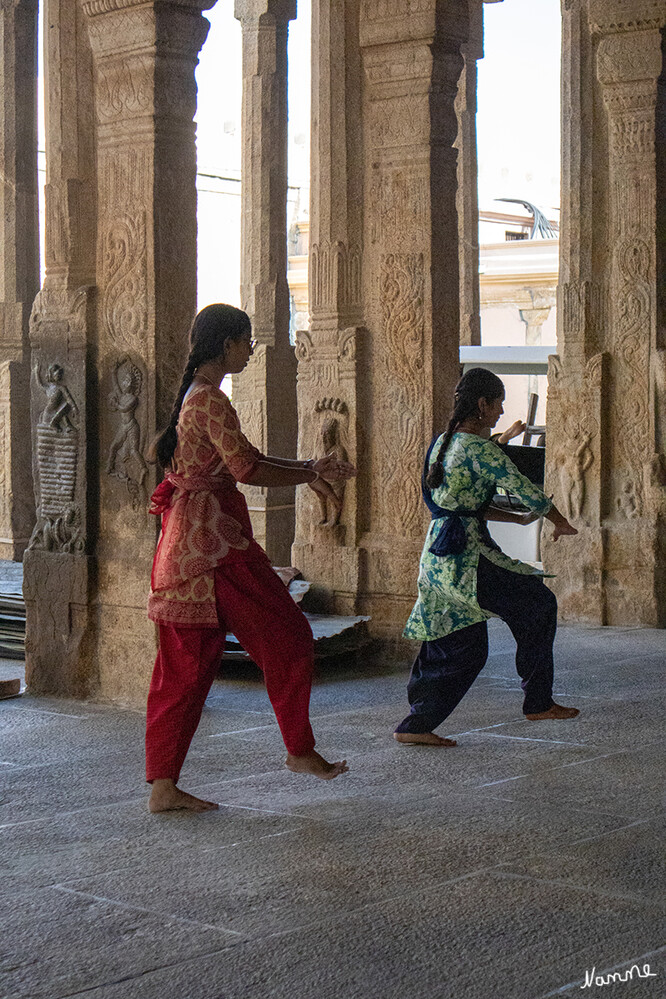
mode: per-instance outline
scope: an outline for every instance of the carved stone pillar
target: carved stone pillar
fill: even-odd
[[[287,273],[286,201],[287,195],[287,39],[289,20],[296,16],[296,0],[235,0],[235,14],[242,24],[243,48],[241,304],[251,317],[258,346],[244,373],[233,377],[233,398],[244,430],[252,443],[266,453],[284,457],[295,457],[297,438],[296,385],[296,361],[289,337],[289,297]],[[276,565],[289,565],[294,531],[294,487],[274,488],[245,487],[256,538]]]
[[[563,96],[570,113],[563,116],[565,200],[559,316],[561,360],[555,357],[550,375],[547,465],[556,500],[572,517],[582,531],[566,552],[562,543],[545,545],[544,561],[559,574],[554,584],[564,616],[601,623],[657,625],[666,623],[666,597],[663,574],[664,519],[666,511],[663,426],[659,427],[659,413],[665,411],[664,346],[657,334],[657,290],[665,275],[659,274],[656,243],[658,202],[666,196],[658,170],[655,144],[662,57],[662,30],[666,25],[666,10],[661,0],[565,0]]]
[[[91,693],[116,702],[140,703],[144,698],[155,649],[153,626],[146,620],[145,605],[158,523],[145,510],[156,471],[147,468],[142,453],[156,430],[166,424],[187,350],[187,333],[196,305],[196,170],[193,117],[196,105],[195,64],[209,25],[200,15],[205,3],[140,4],[125,0],[91,0],[83,5],[82,22],[76,19],[77,4],[61,1],[59,13],[51,19],[58,29],[49,67],[50,144],[56,143],[55,176],[48,186],[47,279],[34,313],[33,344],[38,347],[33,398],[40,486],[40,519],[32,543],[29,593],[37,626],[29,630],[32,686],[65,694]],[[40,643],[50,618],[56,638],[50,660]],[[90,104],[90,54],[80,57],[89,36],[94,66],[94,109]],[[93,112],[97,122],[94,170],[88,161]],[[59,580],[71,562],[69,590]],[[73,64],[81,67],[78,79],[70,72]],[[58,115],[66,122],[60,135]]]
[[[142,453],[155,432],[167,422],[187,352],[187,333],[196,309],[196,163],[194,115],[196,108],[195,66],[210,25],[200,14],[213,0],[188,0],[172,4],[90,0],[85,4],[94,59],[97,132],[97,237],[99,424],[99,538],[97,547],[98,597],[96,647],[101,697],[134,702],[144,697],[154,657],[154,628],[146,619],[146,595],[157,530],[156,519],[146,513],[146,501],[155,481],[155,471],[146,467]]]
[[[350,461],[363,463],[365,452],[360,438],[358,361],[366,332],[362,327],[361,294],[361,269],[363,164],[361,108],[361,69],[358,33],[359,0],[314,0],[312,11],[312,101],[309,295],[311,330],[297,333],[299,457],[333,451]],[[356,609],[359,581],[360,500],[356,479],[338,487],[343,497],[343,509],[339,518],[305,487],[297,490],[297,524],[292,559],[308,579],[320,584],[321,609],[353,613]]]
[[[29,419],[29,317],[32,304],[39,287],[37,184],[37,0],[3,0],[0,14],[0,559],[21,559],[35,521],[30,452],[25,443]]]
[[[464,66],[459,81],[456,108],[458,119],[458,136],[455,144],[458,151],[458,186],[457,203],[460,249],[459,257],[460,277],[460,345],[481,345],[479,266],[479,231],[478,176],[476,121],[477,107],[477,60],[483,57],[483,0],[469,0],[469,40],[461,49],[464,60]]]
[[[427,520],[419,487],[423,454],[433,434],[445,425],[459,371],[459,234],[456,208],[457,156],[454,144],[459,126],[454,104],[463,63],[461,48],[468,38],[468,0],[421,0],[416,4],[408,0],[361,0],[360,33],[363,68],[364,231],[362,276],[363,312],[368,331],[359,365],[362,372],[360,420],[365,435],[358,489],[362,498],[360,609],[372,614],[376,633],[398,634],[413,603],[417,566]]]
[[[525,323],[525,346],[541,344],[542,340],[542,328],[550,315],[551,305],[543,305],[539,308],[536,304],[531,308],[523,308],[519,310],[520,319]],[[531,373],[527,378],[527,398],[533,393],[538,393],[538,377]],[[541,295],[532,295],[533,299],[544,299],[551,296]]]
[[[327,609],[372,614],[375,634],[396,637],[411,607],[425,521],[418,483],[426,444],[446,418],[459,368],[459,299],[456,137],[459,125],[454,104],[463,63],[460,50],[468,35],[468,0],[451,3],[398,0],[378,4],[369,0],[320,1],[313,6],[313,100],[310,286],[311,330],[299,334],[299,453],[334,449],[359,465],[358,479],[346,485],[340,522],[306,492],[299,501],[294,561],[328,598]]]
[[[31,408],[33,467],[37,505],[37,523],[24,559],[24,594],[26,602],[26,676],[31,692],[83,696],[96,688],[96,670],[92,656],[94,627],[90,566],[96,528],[94,489],[88,490],[87,469],[94,479],[96,465],[94,375],[90,368],[89,346],[94,342],[95,229],[92,61],[83,12],[77,0],[47,0],[45,12],[46,168],[45,283],[35,301],[30,319],[32,358]]]

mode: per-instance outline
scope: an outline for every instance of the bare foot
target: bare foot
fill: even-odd
[[[321,779],[328,780],[333,779],[349,770],[346,760],[330,763],[314,750],[309,753],[301,756],[295,756],[288,754],[285,765],[291,772],[310,774]]]
[[[150,813],[155,813],[172,810],[180,810],[184,809],[199,812],[219,809],[219,804],[198,798],[179,789],[172,779],[155,779],[152,785],[152,791],[148,805]]]
[[[418,744],[450,747],[458,745],[456,740],[449,739],[441,737],[432,732],[420,733],[394,732],[393,736],[396,741],[406,744]]]
[[[565,719],[570,719],[576,717],[580,713],[579,709],[571,707],[567,707],[553,703],[553,705],[546,711],[535,713],[526,714],[525,717],[530,720]]]

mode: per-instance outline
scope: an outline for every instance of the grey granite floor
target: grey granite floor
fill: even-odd
[[[510,636],[500,622],[491,622],[491,659],[475,686],[442,730],[460,743],[450,750],[397,746],[389,734],[404,712],[408,665],[325,670],[312,692],[314,725],[321,751],[350,761],[350,773],[329,784],[284,772],[280,737],[260,682],[238,675],[215,683],[183,774],[182,786],[220,801],[219,813],[149,816],[142,776],[142,715],[85,703],[29,697],[0,702],[0,910],[0,996],[9,999],[387,999],[535,999],[577,995],[589,980],[585,993],[651,999],[666,995],[664,859],[663,734],[666,632],[561,628],[558,637],[557,699],[582,706],[583,714],[573,722],[528,723],[522,718]],[[21,663],[0,663],[0,677],[16,676]]]

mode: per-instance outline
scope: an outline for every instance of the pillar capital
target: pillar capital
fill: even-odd
[[[469,15],[468,0],[451,0],[445,5],[438,0],[361,0],[360,41],[362,47],[414,41],[432,42],[444,37],[456,40],[461,44],[467,41],[469,36]]]
[[[663,28],[666,24],[666,8],[662,0],[607,0],[589,0],[589,22],[592,32],[598,34],[623,33],[639,30]]]
[[[152,3],[138,3],[133,0],[91,0],[82,6],[88,18],[89,37],[93,54],[98,61],[119,58],[128,63],[141,60],[146,72],[151,64],[146,55],[154,56],[157,47],[161,58],[196,57],[207,36],[210,25],[208,21],[201,17],[202,12],[213,5],[212,0],[184,0],[174,3],[157,0]],[[139,104],[146,91],[146,86],[138,84],[136,97]],[[120,92],[115,102],[121,109],[122,101]],[[133,75],[129,68],[126,75]]]
[[[84,0],[81,5],[87,16],[92,18],[101,15],[137,8],[174,8],[179,7],[200,12],[212,8],[217,0],[155,0],[147,5],[145,0]],[[3,0],[3,2],[12,2],[12,0]]]
[[[234,7],[234,16],[244,25],[258,25],[268,22],[287,22],[297,17],[297,5],[296,0],[235,0]]]
[[[646,26],[624,33],[616,33],[607,34],[600,40],[597,53],[597,77],[603,85],[628,84],[634,86],[642,81],[656,81],[660,75],[662,67],[661,34],[657,27]]]

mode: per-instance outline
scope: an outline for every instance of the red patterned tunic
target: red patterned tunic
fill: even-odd
[[[226,395],[211,385],[203,384],[192,389],[183,402],[177,427],[178,440],[172,470],[151,496],[150,513],[162,516],[162,530],[154,560],[148,609],[148,617],[154,621],[194,627],[215,627],[219,625],[215,598],[214,569],[223,562],[268,561],[266,554],[254,540],[246,500],[235,484],[247,480],[263,456],[243,435],[237,415]]]

